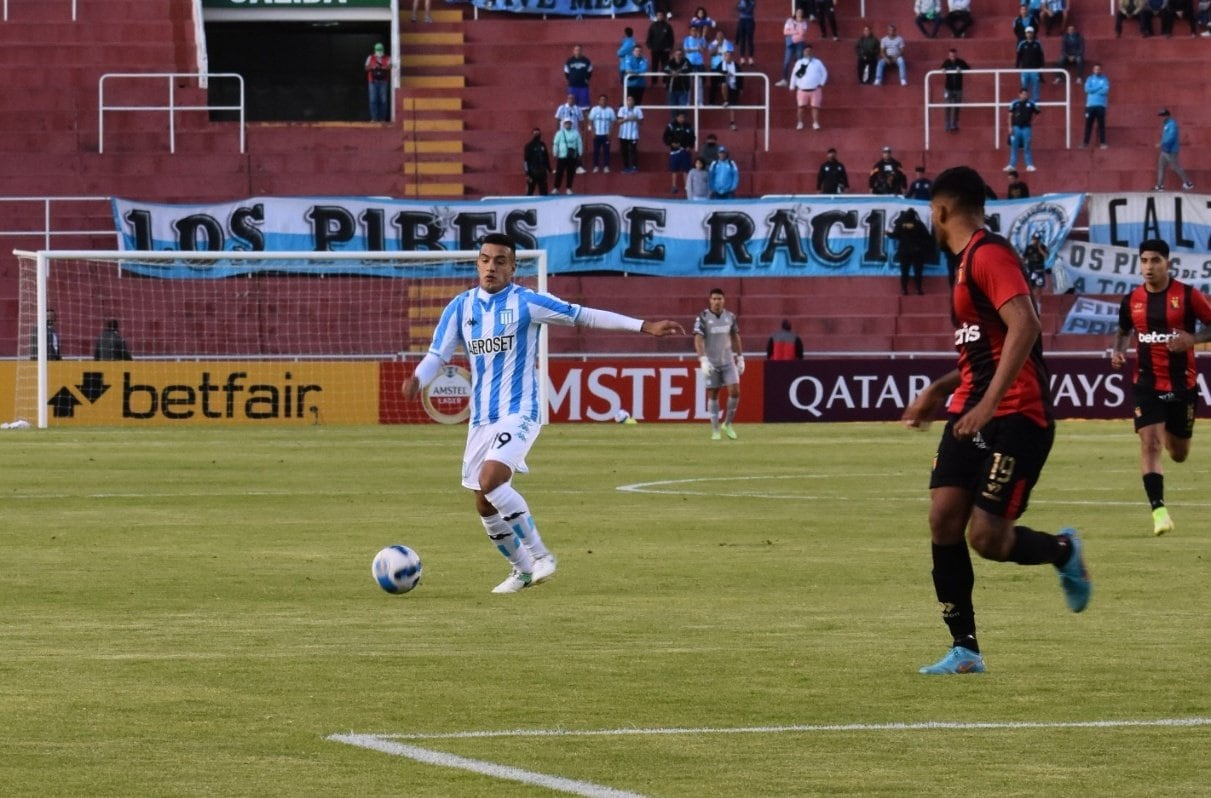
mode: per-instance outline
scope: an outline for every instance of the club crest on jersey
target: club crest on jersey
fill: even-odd
[[[498,325],[508,325],[514,323],[514,310],[510,308],[506,309],[502,309],[497,311],[497,321]]]
[[[1178,296],[1170,296],[1169,299],[1170,307],[1175,310],[1180,309],[1181,305],[1181,298]]]

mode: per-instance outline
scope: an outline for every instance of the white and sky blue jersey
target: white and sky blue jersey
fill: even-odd
[[[436,328],[429,353],[449,363],[460,343],[468,357],[472,379],[470,425],[477,426],[493,423],[508,415],[515,414],[537,421],[539,416],[537,355],[539,343],[539,326],[544,323],[571,326],[576,323],[582,307],[547,294],[541,294],[514,283],[494,294],[488,294],[477,286],[455,297],[444,310]]]

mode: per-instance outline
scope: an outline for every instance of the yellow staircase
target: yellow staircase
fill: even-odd
[[[434,9],[431,14],[433,23],[401,21],[401,121],[404,157],[403,196],[410,198],[451,198],[464,196],[463,166],[463,108],[462,89],[466,86],[463,71],[465,42],[462,10]]]

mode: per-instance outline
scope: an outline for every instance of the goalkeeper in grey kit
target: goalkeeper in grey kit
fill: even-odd
[[[709,306],[698,315],[693,328],[695,347],[700,363],[700,369],[705,379],[712,431],[711,440],[720,440],[723,434],[733,440],[737,438],[733,423],[740,397],[739,378],[745,368],[741,340],[735,314],[724,308],[725,300],[723,289],[713,287],[709,296]],[[722,387],[727,387],[727,405],[721,420],[719,393]]]

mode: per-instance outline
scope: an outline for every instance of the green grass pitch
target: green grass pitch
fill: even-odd
[[[560,562],[552,581],[511,597],[489,594],[509,568],[488,543],[458,476],[464,429],[431,427],[180,430],[58,430],[2,433],[4,520],[0,602],[0,792],[7,796],[514,796],[555,793],[535,785],[342,744],[329,735],[362,734],[532,773],[644,796],[1206,796],[1211,782],[1211,622],[1211,455],[1199,426],[1190,463],[1167,466],[1167,492],[1177,531],[1154,539],[1138,471],[1138,442],[1126,423],[1065,422],[1024,523],[1049,532],[1069,523],[1083,530],[1096,592],[1081,616],[1065,611],[1053,569],[976,561],[976,603],[988,674],[957,677],[918,676],[949,644],[931,590],[926,475],[940,426],[919,434],[891,424],[741,426],[739,441],[711,443],[706,425],[563,425],[546,428],[529,459],[532,473],[516,480]],[[417,548],[426,565],[422,586],[404,597],[387,596],[372,583],[369,564],[377,549],[395,541]],[[628,734],[404,738],[409,735],[511,731],[660,730]]]

